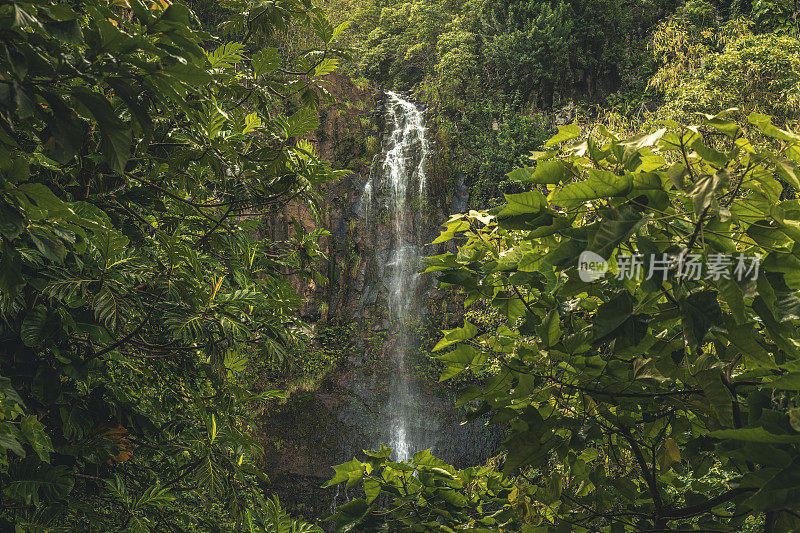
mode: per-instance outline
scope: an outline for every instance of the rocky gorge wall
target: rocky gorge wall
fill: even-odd
[[[318,154],[352,171],[342,182],[327,185],[320,196],[321,220],[316,219],[307,207],[293,204],[268,216],[267,229],[271,237],[286,237],[296,219],[307,231],[322,226],[332,232],[321,244],[327,258],[324,283],[312,284],[296,279],[295,288],[308,300],[302,312],[314,335],[335,324],[344,325],[341,341],[345,357],[309,390],[294,390],[288,401],[271,409],[262,419],[260,433],[266,450],[265,465],[272,482],[271,486],[288,506],[309,517],[326,513],[337,496],[318,487],[332,475],[331,466],[349,460],[361,450],[388,443],[386,430],[392,419],[391,405],[386,401],[394,378],[388,363],[397,333],[396,326],[391,323],[387,305],[390,289],[385,278],[385,265],[389,262],[392,216],[388,211],[368,217],[363,192],[371,172],[381,165],[382,150],[392,125],[387,127],[387,95],[374,87],[358,87],[344,76],[331,76],[331,91],[336,103],[325,108],[322,123],[313,140]],[[412,430],[421,446],[431,446],[443,459],[462,466],[483,461],[496,447],[496,438],[490,438],[485,427],[461,424],[461,414],[453,408],[453,396],[433,379],[414,378],[419,394],[414,400]],[[468,199],[463,177],[448,169],[440,158],[435,126],[427,132],[431,143],[423,206],[416,209],[423,242],[431,242],[450,213],[466,209]],[[439,329],[461,325],[462,301],[438,290],[431,279],[421,279],[424,307],[411,325],[422,338],[435,336]],[[426,255],[444,252],[436,247],[426,247]],[[424,353],[419,353],[416,361],[424,368]]]

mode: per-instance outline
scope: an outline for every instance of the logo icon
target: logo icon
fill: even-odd
[[[578,271],[580,279],[585,282],[590,282],[595,281],[603,277],[608,270],[608,263],[603,257],[596,253],[591,251],[583,251],[579,257],[578,262]]]

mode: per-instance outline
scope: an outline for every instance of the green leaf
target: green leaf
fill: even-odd
[[[371,504],[380,494],[381,490],[381,485],[376,479],[369,478],[364,481],[363,486],[365,494],[367,504]]]
[[[534,335],[536,332],[535,327],[540,324],[542,321],[541,317],[533,313],[527,312],[525,318],[525,319],[519,327],[518,330],[521,335],[530,336]]]
[[[459,344],[454,350],[445,354],[437,356],[435,358],[444,362],[453,363],[458,363],[466,365],[471,363],[475,359],[478,354],[477,348],[467,344]]]
[[[71,210],[68,204],[63,201],[54,194],[49,187],[40,183],[23,183],[18,186],[18,190],[24,194],[27,199],[40,209],[47,213],[46,217],[51,217],[71,214]]]
[[[98,125],[101,137],[100,147],[109,166],[118,172],[123,172],[130,155],[132,136],[131,128],[122,122],[114,111],[110,103],[103,95],[83,89],[76,89],[72,94],[74,98],[84,106],[94,118]]]
[[[43,462],[49,463],[50,459],[49,454],[54,451],[50,437],[45,433],[44,426],[35,415],[30,415],[23,418],[20,425],[22,434],[23,434],[36,453]]]
[[[286,125],[285,134],[287,138],[297,136],[304,135],[318,128],[320,124],[320,120],[318,112],[313,107],[303,107],[291,116],[286,118]]]
[[[800,142],[800,135],[775,127],[771,122],[771,117],[754,112],[749,115],[748,120],[751,124],[755,125],[763,134],[783,141],[796,142]]]
[[[763,485],[754,495],[747,499],[745,503],[755,509],[763,512],[784,509],[797,509],[800,501],[800,457],[795,457],[790,464],[776,474]]]
[[[714,116],[710,115],[704,115],[706,125],[723,133],[732,139],[736,137],[737,134],[741,129],[739,125],[732,121],[723,118],[735,109],[728,109]]]
[[[10,450],[18,456],[24,458],[26,454],[22,446],[21,441],[23,437],[21,431],[13,424],[9,422],[0,421],[0,452],[4,457],[6,450]]]
[[[503,466],[503,472],[507,474],[513,473],[528,466],[542,466],[549,450],[547,447],[543,447],[536,435],[529,431],[525,433],[517,433],[504,443],[504,447],[508,452],[506,460]]]
[[[229,68],[243,60],[243,57],[241,53],[246,47],[240,43],[234,42],[229,42],[218,47],[211,52],[207,53],[207,59],[212,69],[220,69]]]
[[[800,372],[791,372],[786,374],[785,374],[773,381],[764,383],[764,387],[781,390],[795,390],[800,391]]]
[[[248,366],[249,358],[246,353],[237,351],[230,348],[226,353],[224,358],[223,363],[227,371],[228,377],[231,378],[238,374],[245,371]]]
[[[548,347],[552,346],[559,342],[561,335],[560,318],[557,310],[551,310],[544,318],[540,326],[536,327],[537,332],[544,345]]]
[[[334,477],[322,485],[323,489],[346,481],[347,483],[346,487],[348,488],[360,481],[363,475],[363,464],[354,457],[351,461],[338,465],[333,466],[335,473]]]
[[[113,261],[122,256],[129,242],[127,237],[115,231],[102,231],[97,235],[95,244],[105,263],[105,268],[110,267]]]
[[[695,215],[699,217],[707,207],[709,207],[714,199],[714,196],[721,183],[720,172],[713,175],[702,175],[690,186],[686,193],[688,197],[692,198]]]
[[[563,180],[566,174],[565,164],[561,161],[539,161],[535,167],[528,167],[518,168],[507,174],[510,179],[520,181],[524,183],[543,184],[558,184]]]
[[[440,234],[431,244],[437,244],[449,241],[454,238],[457,233],[467,231],[470,227],[470,223],[466,220],[459,218],[450,221],[444,225],[444,228]]]
[[[667,472],[671,465],[681,460],[680,450],[676,441],[672,438],[666,438],[659,451],[657,457],[659,472]]]
[[[15,208],[0,200],[0,233],[9,240],[14,239],[21,234],[25,226],[25,217]]]
[[[318,64],[314,69],[313,76],[318,77],[324,76],[333,72],[338,69],[338,58],[326,58]]]
[[[69,20],[63,20],[49,21],[44,23],[44,26],[47,32],[55,38],[61,41],[73,44],[81,44],[83,40],[81,28],[77,19],[71,19]]]
[[[798,347],[794,344],[792,336],[795,334],[794,328],[790,328],[777,322],[768,305],[760,295],[753,300],[752,308],[761,319],[767,331],[776,345],[789,354],[796,356],[799,354]]]
[[[602,340],[613,332],[623,324],[632,315],[634,299],[628,292],[623,292],[602,305],[595,311],[592,328],[595,341]]]
[[[67,250],[61,240],[56,236],[52,230],[46,227],[42,227],[30,226],[28,230],[28,234],[33,242],[44,257],[55,263],[62,263],[66,256]]]
[[[441,372],[438,382],[444,382],[454,377],[459,375],[465,371],[467,367],[462,364],[448,364]]]
[[[92,303],[94,308],[95,316],[98,321],[108,327],[111,331],[115,331],[117,327],[121,313],[119,296],[112,291],[107,284],[104,284],[93,299]]]
[[[773,156],[772,159],[775,165],[775,170],[779,176],[796,190],[800,190],[800,169],[796,162],[777,156]]]
[[[252,64],[256,77],[276,70],[280,65],[281,59],[277,48],[269,47],[260,50],[252,57]]]
[[[213,78],[205,68],[201,68],[192,63],[186,63],[179,61],[167,63],[164,68],[164,72],[169,74],[176,79],[196,87],[201,87],[213,81]]]
[[[169,32],[170,30],[186,28],[192,26],[195,20],[194,14],[188,7],[182,4],[171,4],[163,13],[156,23],[151,27],[151,31]]]
[[[366,501],[362,498],[356,498],[351,501],[339,507],[338,514],[335,525],[335,529],[336,533],[346,533],[354,530],[357,525],[361,523],[364,518],[369,512],[370,508]]]
[[[692,147],[703,159],[717,168],[722,168],[727,164],[728,158],[725,154],[714,149],[706,145],[703,141],[702,137],[698,137],[693,144]]]
[[[581,132],[580,127],[576,124],[572,124],[568,125],[558,126],[559,132],[545,143],[545,146],[549,147],[580,136]]]
[[[432,351],[438,351],[457,342],[465,341],[473,338],[477,333],[477,327],[466,320],[463,327],[449,330],[443,330],[444,336],[435,346]]]
[[[717,298],[717,292],[712,290],[701,290],[691,294],[681,301],[681,316],[684,340],[687,347],[693,351],[702,344],[710,328],[719,324],[722,315]]]
[[[22,84],[15,81],[12,85],[14,89],[14,94],[16,107],[16,111],[21,119],[26,119],[35,116],[39,110],[35,100],[36,96],[25,89]]]
[[[255,112],[248,114],[245,118],[245,126],[242,132],[244,134],[250,133],[263,126],[263,123],[259,115]]]
[[[38,347],[43,344],[46,336],[45,329],[47,318],[47,309],[42,305],[38,305],[33,309],[28,311],[22,323],[20,335],[23,342],[26,346],[33,347]]]
[[[758,335],[755,330],[753,324],[743,324],[739,325],[729,324],[727,338],[731,344],[740,353],[744,356],[745,360],[757,367],[778,369],[773,359],[763,346],[758,341]]]
[[[88,434],[92,426],[92,421],[88,414],[85,410],[75,406],[69,407],[61,407],[59,410],[62,423],[62,431],[65,438],[69,441],[73,441],[81,439]]]
[[[609,209],[602,212],[600,222],[589,243],[587,250],[592,251],[605,258],[609,257],[614,249],[620,244],[626,241],[650,219],[646,216],[642,217],[639,211],[628,205],[625,205],[618,209]]]
[[[3,294],[12,301],[24,284],[24,280],[21,271],[21,261],[18,252],[9,244],[4,239],[0,239],[0,294]]]
[[[42,500],[48,501],[65,498],[72,490],[74,483],[70,468],[65,465],[52,466],[35,460],[26,459],[10,472],[10,481],[4,489],[4,494],[10,498],[31,505],[39,506]]]
[[[549,200],[553,203],[565,207],[573,207],[588,201],[603,198],[627,195],[632,187],[632,179],[631,175],[620,176],[608,171],[593,169],[589,169],[587,180],[569,183],[551,193]]]
[[[546,201],[541,192],[535,190],[517,194],[508,194],[504,196],[508,204],[498,213],[498,217],[538,213],[547,206]]]
[[[492,301],[492,305],[498,309],[502,315],[506,317],[512,322],[521,317],[524,316],[526,309],[524,304],[520,298],[514,293],[505,291],[500,291]]]
[[[19,4],[7,4],[5,9],[0,13],[0,28],[6,29],[23,28],[30,26],[40,26],[39,21],[29,13]]]
[[[721,278],[717,281],[716,285],[724,302],[726,303],[738,325],[744,324],[747,320],[745,312],[744,295],[741,287],[734,280],[730,279]]]
[[[774,434],[769,432],[763,427],[751,428],[731,429],[711,431],[709,435],[715,438],[726,440],[728,439],[746,442],[780,444],[791,444],[800,443],[800,435]]]

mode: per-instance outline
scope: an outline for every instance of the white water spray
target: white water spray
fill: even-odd
[[[422,113],[415,105],[392,92],[387,92],[387,125],[391,124],[393,129],[384,144],[385,157],[380,165],[374,169],[365,187],[362,198],[368,223],[376,222],[375,216],[389,215],[392,231],[385,270],[386,282],[388,289],[388,310],[390,325],[391,360],[389,367],[391,371],[387,409],[391,419],[388,435],[390,445],[395,451],[397,461],[409,460],[414,444],[410,425],[419,396],[414,388],[413,373],[407,360],[413,346],[413,339],[409,327],[413,317],[422,311],[418,283],[421,249],[420,219],[426,180],[425,167],[429,149]],[[384,209],[375,209],[373,205],[380,191],[384,191],[387,199]]]

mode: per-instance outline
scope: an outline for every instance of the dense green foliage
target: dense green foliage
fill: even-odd
[[[570,123],[577,113],[596,120],[609,110],[623,114],[626,121],[646,122],[657,105],[661,107],[655,118],[671,117],[685,121],[695,111],[715,113],[734,105],[747,113],[754,110],[784,118],[797,118],[797,7],[792,0],[714,0],[617,2],[602,0],[565,0],[512,2],[507,0],[390,0],[331,0],[329,9],[334,17],[353,23],[348,42],[360,53],[351,70],[385,86],[413,91],[434,109],[436,126],[448,130],[447,145],[439,144],[440,151],[451,150],[459,168],[466,173],[476,208],[502,198],[502,192],[519,192],[503,177],[533,149],[537,149],[553,132],[548,122]],[[563,105],[576,103],[572,112],[558,114]]]
[[[476,206],[515,190],[502,176],[521,162],[521,158],[546,140],[551,133],[542,113],[573,100],[597,103],[615,91],[643,91],[653,67],[647,39],[649,29],[676,6],[669,0],[640,0],[626,4],[605,0],[510,1],[506,0],[455,0],[444,2],[429,0],[363,1],[331,1],[332,15],[352,22],[351,45],[360,52],[355,71],[380,84],[418,93],[437,112],[440,127],[450,130],[451,146],[440,146],[440,150],[451,149],[460,168],[467,174]]]
[[[389,520],[412,531],[449,531],[479,527],[507,531],[665,531],[670,530],[741,531],[762,523],[764,531],[795,531],[798,527],[798,419],[800,298],[797,257],[800,221],[800,135],[773,126],[768,116],[751,114],[746,130],[723,115],[708,116],[696,127],[670,122],[656,132],[620,140],[602,127],[570,147],[534,155],[535,165],[511,173],[531,190],[507,196],[504,207],[452,216],[438,241],[458,241],[460,249],[427,259],[428,272],[437,272],[441,283],[460,287],[469,302],[486,301],[507,318],[506,324],[481,335],[472,323],[446,332],[433,351],[445,351],[443,381],[468,370],[485,377],[485,384],[467,387],[458,402],[508,428],[501,478],[488,469],[456,471],[423,453],[408,465],[393,463],[384,452],[337,467],[333,482],[363,483],[365,496],[341,508],[336,520],[350,523],[383,513],[378,494],[386,494]],[[588,250],[608,260],[611,271],[598,279],[583,279],[578,268],[579,256]],[[554,146],[580,135],[578,126],[568,126],[548,143]],[[641,272],[624,271],[624,255],[641,254]],[[701,271],[686,270],[692,260],[703,267]],[[762,257],[757,271],[753,270],[753,257]],[[719,268],[721,254],[732,259]]]
[[[314,81],[337,67],[336,30],[309,1],[283,0],[272,3],[231,2],[219,36],[201,31],[193,14],[184,4],[135,0],[109,3],[104,0],[50,1],[0,5],[0,313],[0,529],[23,531],[225,531],[317,531],[287,518],[277,501],[263,497],[264,474],[256,467],[260,448],[250,432],[255,408],[281,393],[252,389],[243,377],[250,358],[283,358],[300,330],[295,308],[300,304],[285,275],[309,271],[320,232],[298,232],[290,243],[257,238],[260,222],[250,216],[293,199],[313,203],[315,185],[338,177],[299,137],[318,127],[316,104],[322,92]],[[279,50],[287,33],[304,34],[304,47],[291,54]]]
[[[653,48],[662,65],[650,81],[650,85],[664,91],[666,104],[657,112],[660,117],[686,118],[694,112],[707,112],[736,106],[746,113],[754,111],[771,114],[782,120],[800,118],[800,79],[797,68],[800,63],[800,42],[794,35],[759,31],[759,26],[752,21],[741,19],[724,24],[696,25],[684,12],[683,16],[667,21],[658,28],[653,39]]]
[[[426,261],[445,287],[461,289],[469,309],[463,327],[447,331],[433,349],[442,380],[466,388],[458,403],[507,432],[502,452],[486,464],[457,470],[423,450],[399,464],[385,447],[338,467],[329,484],[364,490],[333,514],[337,530],[486,531],[800,531],[800,396],[800,202],[800,137],[791,130],[800,116],[800,28],[795,0],[332,0],[324,11],[307,0],[30,0],[0,4],[0,530],[28,531],[320,531],[319,527],[289,517],[269,490],[254,427],[273,399],[287,396],[270,383],[311,389],[362,344],[377,354],[388,332],[356,334],[351,323],[331,317],[310,340],[297,311],[303,304],[288,280],[320,280],[318,240],[328,232],[294,224],[285,242],[265,238],[262,215],[278,213],[290,201],[316,217],[317,187],[339,178],[345,165],[368,167],[379,140],[366,107],[327,107],[326,115],[347,114],[337,148],[343,161],[323,162],[308,137],[326,143],[318,105],[329,96],[322,80],[355,50],[347,72],[384,86],[412,92],[427,103],[437,173],[466,176],[474,211],[452,217],[438,240],[452,251]],[[761,256],[758,274],[738,281],[706,267],[698,279],[676,275],[688,256],[712,264],[730,253],[729,275]],[[597,280],[583,279],[576,263],[587,250],[610,262],[610,271]],[[628,254],[641,254],[643,274],[626,278],[614,264]],[[602,125],[578,128],[594,121],[649,133],[618,135]],[[663,278],[646,273],[666,264]]]

